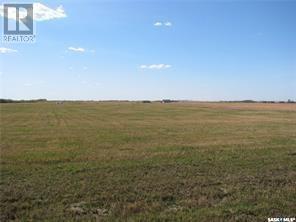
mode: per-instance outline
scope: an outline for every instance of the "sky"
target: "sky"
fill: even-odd
[[[260,1],[252,0],[204,1],[133,0],[127,1],[75,0],[55,1],[34,1],[34,16],[36,31],[36,42],[28,44],[24,43],[0,43],[0,97],[14,99],[30,99],[45,98],[51,100],[151,100],[166,99],[199,100],[206,101],[251,99],[256,100],[296,100],[296,1]],[[1,23],[0,27],[3,31],[3,13],[0,13]]]

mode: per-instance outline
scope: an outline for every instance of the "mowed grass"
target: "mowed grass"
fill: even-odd
[[[91,103],[67,102],[61,105],[53,103],[18,104],[1,104],[1,221],[186,221],[267,221],[267,217],[296,217],[296,104],[245,104],[199,103],[146,104],[138,103]]]

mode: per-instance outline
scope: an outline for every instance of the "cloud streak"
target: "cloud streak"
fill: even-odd
[[[84,53],[85,51],[85,49],[80,47],[73,47],[71,46],[67,48],[69,49],[67,50],[80,53]]]
[[[13,53],[18,51],[13,49],[8,48],[0,47],[0,53],[4,54],[9,53]]]
[[[76,53],[90,53],[94,54],[96,51],[93,49],[86,49],[82,47],[75,47],[71,46],[67,48],[66,52],[68,51]]]
[[[62,5],[59,6],[55,9],[53,9],[41,3],[40,3],[36,2],[38,3],[33,3],[33,19],[36,21],[45,21],[49,20],[56,19],[66,18],[67,16],[64,10]],[[9,11],[11,10],[11,13],[8,14],[8,18],[11,19],[16,19],[15,12],[16,10],[12,8]],[[28,13],[24,10],[20,10],[20,17],[25,17],[27,14]],[[2,5],[0,5],[0,16],[4,17],[4,9]]]
[[[158,21],[153,24],[153,25],[157,27],[166,26],[167,27],[171,27],[172,25],[172,23],[168,21],[166,22],[165,22]]]
[[[149,65],[141,65],[140,67],[141,69],[145,69],[158,70],[171,68],[172,66],[168,64],[151,64]]]

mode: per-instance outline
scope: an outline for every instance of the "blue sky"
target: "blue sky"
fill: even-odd
[[[39,1],[39,3],[58,13],[43,19],[36,19],[36,44],[14,44],[0,43],[0,60],[1,98],[30,99],[36,98],[84,100],[125,99],[133,100],[154,99],[229,100],[253,99],[258,100],[296,100],[296,1],[162,1],[158,0],[148,1],[111,1],[77,0],[57,1]],[[1,20],[1,30],[3,25]]]

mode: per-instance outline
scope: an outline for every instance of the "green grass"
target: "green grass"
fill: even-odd
[[[69,102],[62,105],[51,103],[19,104],[1,104],[1,221],[184,221],[267,221],[267,217],[295,217],[296,203],[296,106],[283,104],[224,104],[198,103],[151,104],[131,103],[80,103]]]

